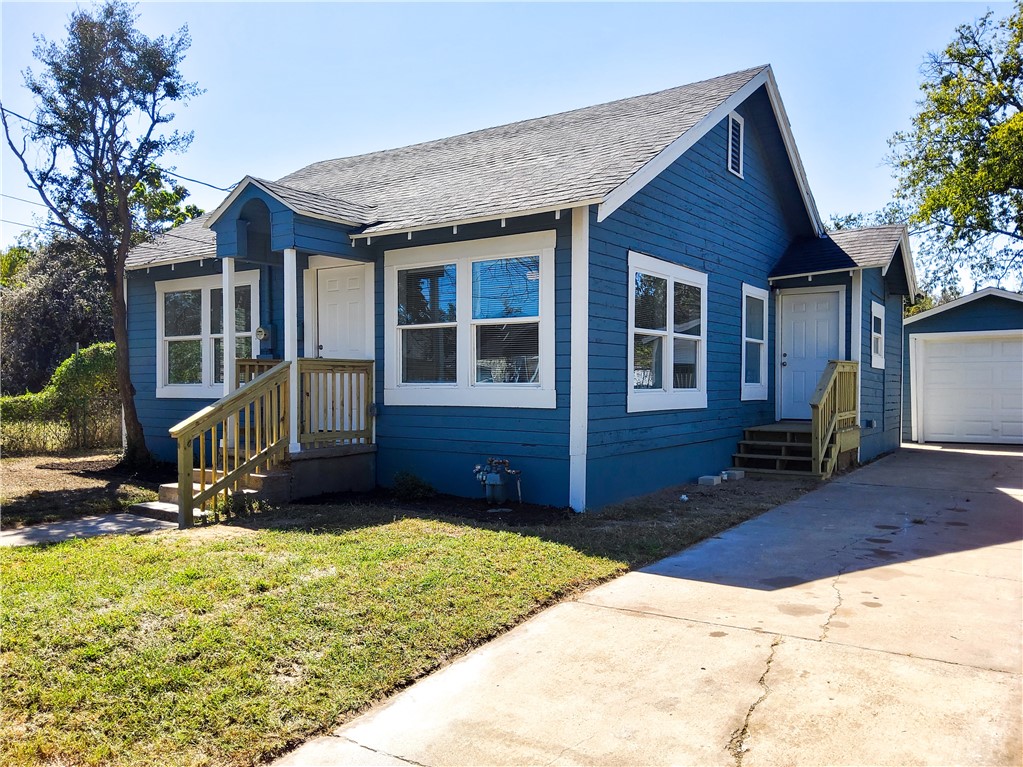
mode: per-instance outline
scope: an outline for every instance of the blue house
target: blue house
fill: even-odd
[[[412,472],[442,491],[471,497],[483,492],[473,468],[496,456],[520,472],[523,499],[582,511],[737,465],[749,470],[830,473],[840,455],[867,460],[897,446],[901,430],[902,302],[917,290],[905,229],[889,227],[826,234],[804,173],[772,71],[769,65],[629,99],[392,150],[319,162],[272,182],[246,176],[216,210],[131,253],[128,304],[135,400],[153,453],[180,463],[182,483],[196,464],[203,500],[207,484],[244,482],[246,461],[290,465],[292,496],[322,487],[388,486],[400,471]]]
[[[987,288],[912,316],[905,321],[904,358],[903,441],[964,443],[1023,444],[1023,295],[996,288]]]

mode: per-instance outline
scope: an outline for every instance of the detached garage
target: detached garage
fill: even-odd
[[[988,288],[904,320],[904,355],[903,440],[917,442],[1023,444],[1023,295],[995,288]]]

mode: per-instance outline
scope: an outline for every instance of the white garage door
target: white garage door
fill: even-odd
[[[922,364],[914,378],[913,402],[917,404],[923,441],[1018,444],[1023,443],[1023,335],[995,335],[943,340],[921,334],[919,349]]]

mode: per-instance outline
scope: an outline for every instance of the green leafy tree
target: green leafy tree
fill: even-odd
[[[958,26],[953,40],[942,52],[929,54],[923,68],[922,99],[909,131],[897,133],[889,142],[893,152],[889,159],[898,181],[897,194],[921,243],[917,258],[926,269],[925,283],[932,286],[954,286],[964,272],[977,284],[1023,279],[1023,56],[1023,14],[1018,0],[1009,16],[998,21],[990,11],[975,23]]]
[[[70,16],[66,40],[59,44],[39,38],[33,54],[43,67],[39,74],[25,70],[24,83],[36,101],[32,117],[19,116],[0,105],[6,139],[32,185],[60,227],[79,240],[100,265],[111,292],[112,330],[117,349],[118,390],[125,408],[127,447],[124,460],[128,465],[151,461],[137,413],[131,379],[123,280],[126,255],[143,234],[162,228],[164,221],[147,201],[152,196],[138,190],[167,175],[158,165],[165,155],[186,150],[193,135],[167,129],[174,116],[168,108],[201,92],[181,74],[180,66],[190,42],[186,26],[170,37],[149,38],[137,29],[135,8],[118,0],[109,0],[91,10],[77,10]]]

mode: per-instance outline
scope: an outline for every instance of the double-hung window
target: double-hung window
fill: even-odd
[[[768,399],[767,363],[768,291],[743,283],[742,288],[742,326],[743,330],[741,400],[764,400]]]
[[[885,368],[885,308],[883,304],[871,301],[871,367],[881,369]]]
[[[157,282],[157,397],[176,397],[219,398],[223,393],[225,355],[224,346],[222,276],[216,275]],[[254,336],[258,315],[258,270],[242,270],[235,274],[235,330],[236,358],[251,358],[257,348]]]
[[[487,239],[386,251],[385,256],[385,315],[388,323],[385,338],[385,405],[460,405],[555,408],[554,361],[554,231]]]
[[[629,412],[675,409],[705,408],[707,404],[706,370],[707,274],[639,253],[629,252],[629,336],[628,357],[629,383],[627,408]]]

